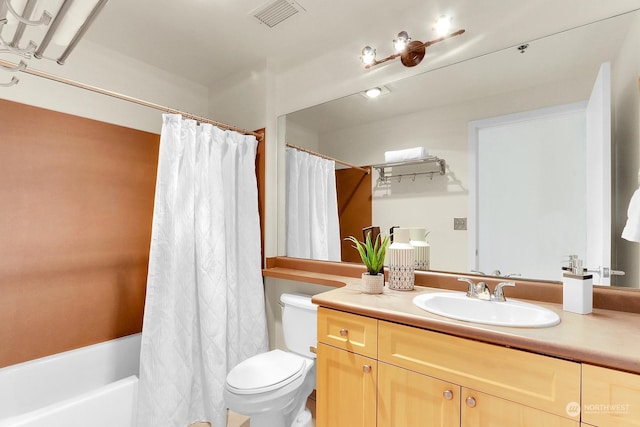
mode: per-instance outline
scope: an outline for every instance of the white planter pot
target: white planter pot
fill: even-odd
[[[368,273],[362,273],[362,280],[363,292],[369,294],[380,294],[383,292],[384,280],[384,274],[380,273],[376,275],[372,275]]]

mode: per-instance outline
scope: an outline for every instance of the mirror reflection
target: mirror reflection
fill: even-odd
[[[614,17],[384,85],[380,95],[372,100],[359,93],[290,114],[279,121],[285,126],[286,143],[356,166],[372,166],[371,175],[336,162],[337,206],[341,238],[351,235],[362,237],[361,228],[377,225],[385,234],[394,226],[426,228],[430,247],[431,269],[461,272],[476,270],[488,274],[519,274],[526,278],[560,280],[563,256],[575,254],[588,259],[587,248],[576,244],[561,246],[568,234],[578,235],[576,241],[587,241],[587,212],[610,209],[607,223],[611,241],[599,244],[611,254],[607,265],[598,262],[586,267],[623,271],[625,275],[611,276],[609,282],[593,277],[597,283],[637,287],[640,281],[639,244],[621,238],[631,196],[638,187],[639,139],[640,14],[636,11]],[[593,123],[585,109],[603,63],[610,63],[610,115],[611,155],[601,154],[597,159],[611,167],[611,183],[600,180],[611,201],[594,201],[586,179],[595,171],[584,162],[586,137],[576,130],[580,140],[561,154],[552,152],[527,162],[527,152],[514,154],[531,167],[529,181],[547,181],[563,201],[577,195],[581,203],[558,224],[551,223],[552,215],[542,216],[557,209],[551,200],[543,200],[543,214],[521,204],[541,197],[526,186],[518,165],[504,147],[491,155],[492,163],[478,166],[478,141],[471,138],[478,123],[490,123],[497,118],[543,111],[572,111],[575,127]],[[478,255],[484,246],[505,224],[505,217],[522,228],[507,232],[498,245],[519,263],[500,257],[494,246],[486,264]],[[434,158],[442,162],[388,167],[388,155],[410,149],[422,149],[420,157]],[[478,185],[479,170],[493,182],[494,194],[483,212],[476,210],[486,193]],[[584,163],[584,169],[571,179],[551,175],[551,168],[570,168],[573,161]],[[569,139],[561,137],[549,146],[550,135],[558,137],[558,130],[549,130],[538,137],[546,150]],[[356,261],[349,245],[339,239],[341,246],[340,261]],[[523,140],[522,135],[505,137],[507,146]],[[316,195],[330,183],[330,177],[316,185]],[[501,192],[497,183],[510,184],[512,190]],[[552,239],[535,231],[541,228],[551,232]],[[326,237],[310,236],[312,241],[324,243]],[[538,259],[535,251],[543,251],[547,259]],[[480,231],[480,224],[495,227]],[[540,244],[541,249],[522,251]],[[503,217],[490,218],[491,211]],[[519,192],[525,198],[512,197]]]

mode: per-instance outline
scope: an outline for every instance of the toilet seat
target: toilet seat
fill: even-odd
[[[227,376],[226,386],[228,390],[236,394],[254,394],[268,392],[282,387],[292,382],[303,375],[306,366],[305,359],[298,355],[280,350],[275,350],[257,355],[245,360],[232,369]]]

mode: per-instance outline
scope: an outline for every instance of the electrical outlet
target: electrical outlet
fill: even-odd
[[[467,230],[467,218],[465,217],[463,218],[454,218],[454,230]]]

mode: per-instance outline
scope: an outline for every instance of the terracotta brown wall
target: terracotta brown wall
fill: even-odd
[[[354,262],[361,262],[361,259],[356,249],[354,249],[352,243],[343,239],[349,236],[353,236],[361,240],[363,238],[362,233],[362,229],[372,225],[372,186],[371,173],[366,174],[357,169],[342,169],[336,171],[336,181],[338,210],[340,227],[341,249],[341,257],[342,261]]]
[[[0,100],[0,246],[0,367],[141,331],[153,207],[159,139],[158,135],[6,101]]]

